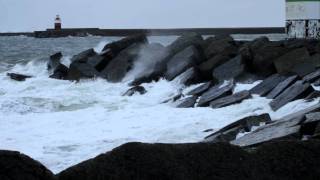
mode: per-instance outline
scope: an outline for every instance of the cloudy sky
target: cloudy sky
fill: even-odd
[[[0,32],[13,31],[27,31],[40,30],[48,28],[52,28],[55,15],[58,14],[62,17],[63,27],[89,27],[112,28],[180,28],[203,27],[255,27],[284,26],[285,10],[285,5],[284,0],[0,0]]]

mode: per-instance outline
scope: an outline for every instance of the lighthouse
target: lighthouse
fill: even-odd
[[[290,38],[297,38],[316,39],[320,39],[320,0],[286,0],[286,31],[289,39]]]
[[[61,30],[61,20],[59,15],[56,15],[55,21],[54,24],[54,29],[57,30]]]

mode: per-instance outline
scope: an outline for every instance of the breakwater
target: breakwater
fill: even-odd
[[[180,35],[186,33],[195,32],[199,34],[206,35],[217,35],[240,34],[270,34],[285,33],[285,27],[250,27],[248,28],[190,28],[168,29],[111,29],[89,28],[68,28],[60,30],[48,29],[44,31],[37,31],[26,33],[25,32],[21,33],[17,32],[18,33],[0,33],[0,36],[13,36],[24,35],[39,38],[49,38],[62,37],[73,36],[80,37],[92,35],[97,36],[128,36],[136,34],[144,34],[157,36]]]

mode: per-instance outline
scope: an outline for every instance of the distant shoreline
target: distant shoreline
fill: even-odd
[[[187,33],[194,32],[198,33],[202,35],[218,35],[241,34],[281,34],[285,33],[285,27],[247,27],[245,28],[189,28],[167,29],[110,29],[88,28],[68,28],[57,31],[53,29],[48,29],[44,31],[24,32],[0,33],[0,36],[18,36],[22,35],[31,37],[42,38],[54,38],[72,36],[78,37],[82,37],[91,35],[96,36],[127,36],[137,34],[144,34],[156,36],[183,35],[181,34]]]

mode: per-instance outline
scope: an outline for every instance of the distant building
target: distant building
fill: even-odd
[[[286,0],[286,30],[289,38],[315,38],[320,39],[320,0]]]
[[[61,20],[59,16],[60,15],[56,15],[54,26],[54,29],[57,30],[61,30]]]

